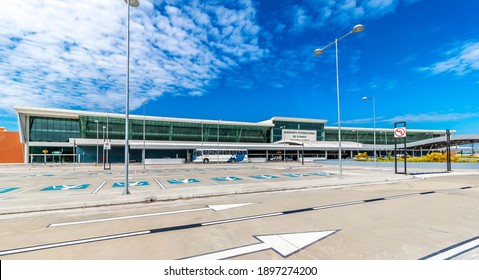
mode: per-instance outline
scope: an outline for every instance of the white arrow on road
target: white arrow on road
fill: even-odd
[[[74,225],[83,224],[112,221],[128,219],[148,217],[153,216],[157,216],[175,214],[191,212],[197,212],[207,210],[219,211],[246,206],[250,205],[255,203],[244,203],[240,204],[236,204],[214,205],[206,205],[206,207],[193,209],[181,210],[165,212],[152,213],[136,215],[108,218],[89,220],[70,222],[51,224],[46,227],[54,227]]]
[[[231,258],[233,257],[271,249],[277,252],[283,257],[287,257],[322,239],[323,239],[338,231],[336,229],[331,231],[317,231],[313,232],[291,233],[287,234],[255,236],[262,243],[259,243],[242,247],[225,250],[192,257],[186,258],[184,260],[219,260]]]

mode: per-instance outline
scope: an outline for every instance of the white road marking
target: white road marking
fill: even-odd
[[[287,234],[256,236],[257,239],[261,241],[261,243],[225,250],[188,258],[185,260],[218,260],[231,258],[233,257],[252,253],[265,250],[272,249],[284,257],[291,255],[320,240],[323,239],[336,232],[335,230],[333,231],[320,231],[314,232],[292,233]]]
[[[113,235],[86,239],[71,241],[42,245],[29,247],[2,251],[0,252],[0,256],[5,255],[21,253],[34,251],[61,247],[81,244],[100,241],[112,239],[116,239],[126,237],[149,234],[152,231],[140,231],[138,232],[119,234]]]
[[[158,179],[154,178],[156,179],[154,179],[160,188],[164,190],[166,189],[161,183]]]
[[[215,211],[218,211],[230,209],[239,207],[248,206],[256,203],[244,203],[242,204],[234,204],[216,205],[208,205],[206,206]]]
[[[452,248],[440,253],[431,256],[423,259],[432,260],[446,260],[462,254],[472,249],[477,248],[479,247],[479,238],[475,238],[475,239],[468,242],[460,245],[458,246],[453,246]]]
[[[207,179],[200,177],[198,177],[198,178],[206,181],[213,184],[219,186],[223,186],[220,184]]]
[[[38,188],[43,186],[45,184],[41,184],[39,185],[38,185],[34,187],[23,191],[17,192],[8,196],[1,198],[0,199],[1,200],[2,200],[15,196],[19,194],[21,194],[34,189]]]
[[[259,215],[252,216],[239,218],[229,219],[218,221],[204,223],[201,225],[205,226],[209,226],[211,225],[220,224],[234,222],[246,220],[251,220],[261,218],[277,216],[282,215],[284,214],[282,212],[278,212],[276,213],[275,213]]]
[[[103,183],[92,192],[92,194],[97,194],[100,189],[108,182],[106,181],[103,182]]]
[[[246,206],[253,204],[254,203],[245,203],[243,204],[237,204],[215,205],[208,205],[204,208],[200,208],[174,211],[162,212],[143,214],[118,217],[98,219],[70,222],[50,224],[46,227],[55,227],[75,225],[84,224],[96,223],[101,222],[106,222],[120,220],[139,218],[176,214],[192,212],[196,212],[208,210],[212,210],[217,211],[226,210],[239,207]]]

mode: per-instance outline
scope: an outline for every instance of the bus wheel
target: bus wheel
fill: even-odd
[[[210,159],[207,158],[203,159],[203,163],[207,164],[208,162],[209,164],[209,160]]]

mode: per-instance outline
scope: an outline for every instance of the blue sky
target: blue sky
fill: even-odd
[[[142,99],[148,99],[145,114],[159,116],[257,122],[276,116],[326,119],[329,126],[337,126],[336,76],[334,46],[326,50],[324,55],[315,57],[312,51],[326,45],[350,31],[355,24],[364,24],[365,30],[339,41],[339,72],[341,95],[341,125],[351,127],[373,127],[373,102],[360,100],[364,96],[375,97],[377,128],[392,128],[395,121],[406,121],[409,128],[422,129],[453,129],[462,134],[479,132],[479,31],[477,24],[478,0],[467,0],[454,2],[443,0],[316,0],[292,1],[268,0],[166,1],[140,0],[140,7],[131,9],[131,29],[130,104],[131,114],[143,114]],[[14,131],[18,130],[14,109],[15,105],[124,113],[125,104],[126,34],[126,6],[123,0],[23,0],[2,2],[0,21],[0,125]]]

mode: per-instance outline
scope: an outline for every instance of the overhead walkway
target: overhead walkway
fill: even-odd
[[[447,141],[446,137],[438,137],[414,142],[405,144],[407,148],[419,148],[428,149],[443,148],[447,146]],[[464,134],[460,135],[450,135],[450,142],[451,146],[456,146],[468,144],[479,143],[479,134]]]

